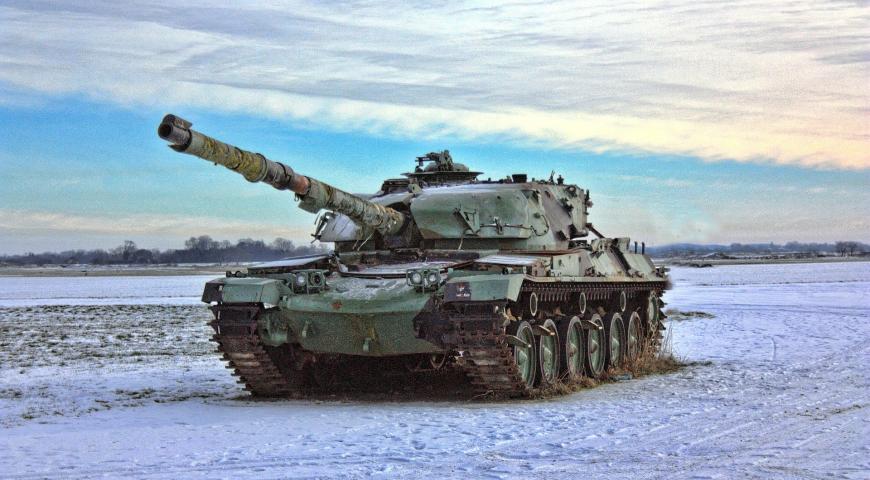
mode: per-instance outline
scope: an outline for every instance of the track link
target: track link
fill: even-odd
[[[234,370],[233,375],[239,377],[238,383],[243,384],[247,390],[260,397],[288,397],[301,395],[301,385],[293,381],[290,375],[278,366],[291,358],[279,358],[286,353],[261,344],[257,330],[257,321],[261,308],[257,306],[215,306],[211,308],[216,317],[208,324],[216,331],[212,339],[218,344],[217,351],[227,363],[227,368]]]
[[[501,315],[493,312],[481,314],[455,314],[451,319],[457,327],[459,339],[459,349],[463,351],[464,369],[469,379],[475,394],[482,395],[493,395],[517,397],[529,395],[532,391],[522,380],[514,358],[514,349],[506,340],[503,324],[505,318]]]

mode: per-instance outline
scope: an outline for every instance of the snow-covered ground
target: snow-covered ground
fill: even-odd
[[[194,276],[103,276],[81,277],[34,277],[0,276],[0,307],[63,305],[139,305],[143,304],[156,305],[163,304],[168,305],[199,304],[203,285],[207,281],[220,275],[198,275]]]
[[[711,313],[716,317],[673,321],[669,324],[674,351],[695,365],[676,373],[610,384],[553,400],[492,403],[446,402],[393,402],[249,401],[211,351],[203,308],[195,304],[203,278],[152,277],[0,279],[0,478],[179,478],[396,477],[623,478],[870,478],[870,263],[755,265],[673,270],[675,289],[667,294],[668,308]],[[137,305],[136,297],[146,297],[146,306]]]

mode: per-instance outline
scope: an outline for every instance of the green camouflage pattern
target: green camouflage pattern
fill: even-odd
[[[291,259],[251,267],[245,275],[215,279],[207,285],[202,299],[216,308],[253,305],[261,309],[257,322],[257,336],[268,346],[293,345],[307,352],[367,356],[387,356],[446,352],[455,347],[430,331],[446,320],[438,316],[446,304],[508,304],[519,301],[524,287],[566,284],[661,285],[666,281],[665,272],[626,238],[603,238],[588,221],[588,210],[592,205],[588,191],[559,179],[528,180],[524,175],[481,181],[463,165],[454,162],[447,151],[418,157],[418,167],[401,178],[386,179],[378,192],[370,196],[353,195],[314,178],[302,176],[288,166],[219,141],[190,129],[190,123],[169,115],[157,131],[176,150],[220,164],[252,181],[295,192],[304,211],[323,214],[314,236],[322,242],[332,242],[335,250],[328,255]],[[415,279],[424,277],[424,283],[414,284]]]

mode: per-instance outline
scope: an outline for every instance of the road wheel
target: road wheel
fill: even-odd
[[[601,318],[598,314],[593,314],[590,321],[595,327],[585,330],[586,344],[585,355],[586,371],[590,377],[598,379],[602,377],[605,369],[606,351],[605,345],[606,341],[604,331],[604,324]]]
[[[538,370],[536,344],[532,328],[528,322],[522,321],[517,324],[514,335],[526,345],[514,345],[514,359],[520,376],[523,382],[529,387],[533,387],[535,383],[537,370]]]
[[[607,317],[605,324],[605,330],[607,341],[607,366],[610,368],[618,368],[622,366],[624,355],[624,350],[625,346],[623,340],[625,337],[625,330],[621,315],[618,313],[613,313]]]
[[[584,375],[584,366],[585,348],[582,324],[579,318],[575,316],[569,319],[564,319],[560,322],[559,337],[561,339],[563,346],[561,358],[561,372],[564,377],[570,381],[575,381]]]
[[[547,319],[542,325],[544,330],[553,334],[551,335],[544,333],[538,337],[538,358],[540,377],[540,383],[543,385],[552,385],[558,380],[560,367],[560,339],[556,325],[551,319]]]
[[[632,363],[636,361],[640,354],[642,347],[641,318],[637,312],[632,312],[626,325],[625,348],[625,357],[627,361]]]

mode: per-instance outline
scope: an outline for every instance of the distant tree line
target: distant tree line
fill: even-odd
[[[690,244],[686,243],[647,247],[647,253],[657,257],[685,257],[718,254],[732,256],[748,255],[759,256],[784,256],[788,255],[799,256],[854,256],[870,254],[870,245],[855,241],[841,241],[833,243],[803,243],[794,241],[783,244],[765,243],[751,244],[733,243],[729,245],[709,244]]]
[[[58,252],[30,253],[19,255],[0,255],[0,264],[15,265],[82,264],[107,265],[116,264],[167,264],[190,263],[227,263],[276,260],[290,256],[298,256],[317,253],[326,251],[325,247],[318,245],[295,245],[293,241],[282,238],[276,238],[270,243],[249,238],[241,239],[236,242],[214,240],[209,235],[195,236],[185,241],[185,248],[164,250],[139,248],[135,242],[128,240],[113,249],[73,250]]]
[[[185,248],[164,250],[139,248],[135,242],[128,240],[113,249],[73,250],[58,252],[30,253],[19,255],[0,255],[0,264],[13,265],[87,264],[101,265],[124,264],[229,263],[276,260],[282,258],[326,252],[326,247],[321,245],[296,245],[293,241],[278,237],[270,243],[249,238],[241,239],[236,242],[214,240],[208,234],[185,240]],[[729,245],[707,244],[673,244],[661,246],[648,246],[645,252],[656,257],[687,257],[711,255],[732,256],[748,255],[755,256],[847,256],[870,255],[870,245],[855,241],[842,241],[833,243],[810,243],[790,242],[783,244],[766,243],[762,244],[749,244],[733,243]]]

